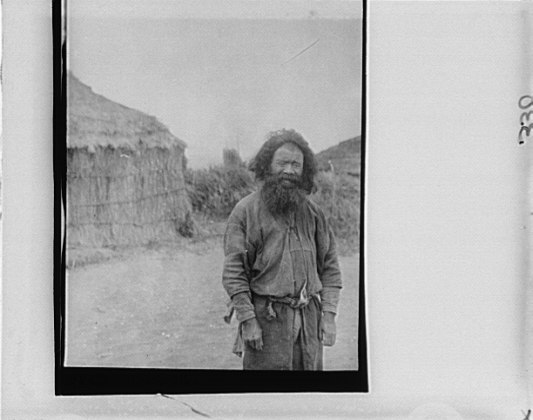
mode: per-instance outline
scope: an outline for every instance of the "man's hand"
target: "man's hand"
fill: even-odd
[[[249,345],[252,348],[256,350],[262,350],[263,346],[262,335],[262,330],[256,318],[252,318],[243,322],[243,327],[242,331],[243,339],[244,343]]]
[[[335,314],[331,312],[324,312],[320,322],[320,339],[324,346],[334,346],[336,338],[336,333]]]

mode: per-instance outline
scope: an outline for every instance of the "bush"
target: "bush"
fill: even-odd
[[[252,173],[242,166],[236,167],[217,166],[207,169],[187,170],[185,174],[186,188],[191,201],[194,212],[208,219],[219,221],[225,221],[233,209],[237,202],[256,189],[256,184]],[[321,207],[327,217],[337,239],[342,253],[351,252],[358,249],[359,237],[359,217],[360,209],[359,186],[359,178],[346,174],[338,174],[320,171],[314,179],[318,190],[311,195],[311,199]]]
[[[255,184],[252,173],[242,166],[231,167],[215,166],[208,169],[191,170],[187,170],[185,174],[185,179],[187,191],[191,201],[193,211],[215,219],[222,219],[227,218],[234,207],[241,199],[255,190]]]
[[[352,249],[358,249],[359,237],[360,204],[359,185],[358,178],[345,174],[335,174],[332,172],[319,172],[315,179],[317,190],[311,197],[314,202],[319,205],[324,212],[339,242]]]

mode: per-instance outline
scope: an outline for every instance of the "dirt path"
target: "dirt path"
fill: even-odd
[[[152,367],[220,369],[240,369],[243,361],[231,353],[235,330],[235,323],[229,326],[222,321],[227,297],[221,285],[222,250],[218,240],[213,239],[182,249],[167,247],[157,250],[138,251],[119,260],[113,260],[70,270],[67,274],[67,366]],[[340,258],[345,284],[338,320],[338,344],[326,351],[325,362],[327,369],[355,369],[357,364],[356,347],[358,261],[356,257]]]

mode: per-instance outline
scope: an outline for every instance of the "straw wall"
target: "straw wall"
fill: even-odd
[[[67,149],[67,242],[69,247],[88,246],[94,247],[122,245],[140,245],[155,241],[175,239],[177,236],[190,233],[187,229],[191,222],[190,216],[191,206],[185,190],[183,175],[183,150],[177,146],[169,149],[159,148],[148,148],[141,146],[136,151],[106,147],[98,147],[91,153],[85,148]]]

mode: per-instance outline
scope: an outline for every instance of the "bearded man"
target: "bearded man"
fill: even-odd
[[[229,296],[239,322],[235,353],[243,353],[243,369],[268,370],[323,370],[323,346],[333,346],[336,338],[335,318],[342,284],[333,235],[322,210],[307,198],[314,188],[314,177],[317,171],[314,154],[302,136],[293,130],[281,130],[271,133],[250,166],[261,186],[259,190],[242,199],[236,206],[229,217],[224,238],[225,257],[222,283]]]

